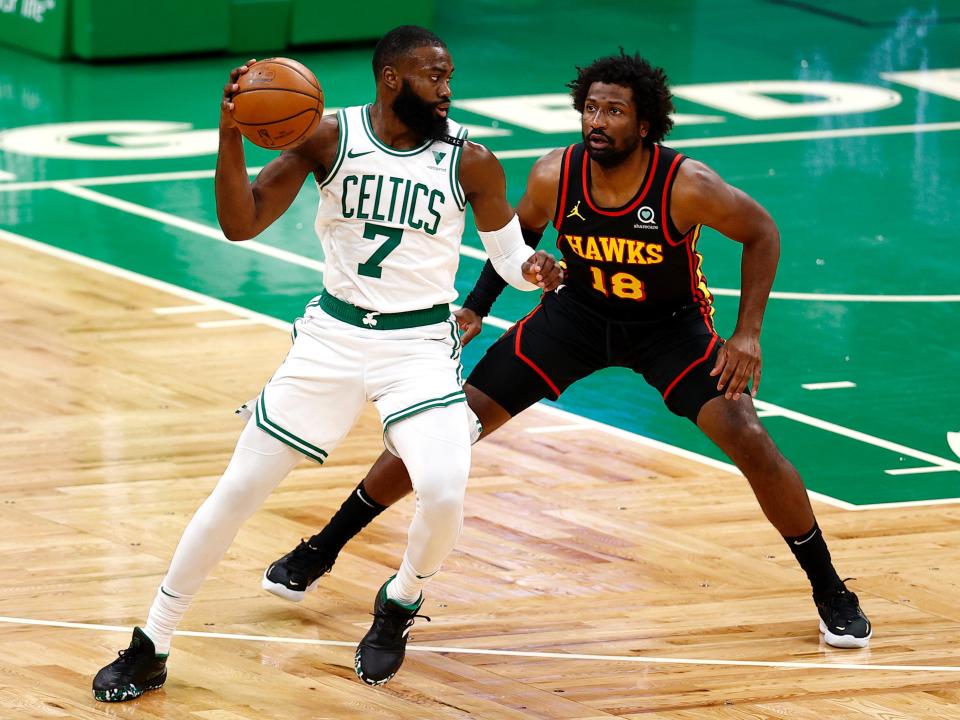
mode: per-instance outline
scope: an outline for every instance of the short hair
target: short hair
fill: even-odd
[[[446,43],[428,29],[413,25],[404,25],[392,29],[379,40],[374,50],[372,64],[375,77],[379,78],[380,74],[384,67],[391,65],[408,53],[421,47],[428,46],[447,48]]]
[[[574,109],[582,113],[591,84],[598,82],[618,85],[632,89],[638,118],[649,122],[649,133],[644,139],[645,144],[659,143],[674,127],[670,114],[674,108],[666,74],[662,68],[654,67],[638,54],[627,55],[621,46],[619,54],[600,58],[583,68],[577,67],[578,76],[566,86],[570,87]]]

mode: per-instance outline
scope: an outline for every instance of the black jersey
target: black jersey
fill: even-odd
[[[674,226],[669,213],[670,190],[678,169],[685,157],[676,151],[660,145],[652,145],[647,171],[636,196],[620,208],[602,208],[590,196],[590,161],[584,145],[580,143],[566,148],[563,158],[554,225],[558,231],[557,244],[567,266],[566,293],[571,293],[580,303],[613,321],[651,321],[666,318],[685,306],[697,305],[712,332],[712,298],[702,271],[702,256],[695,250],[701,227],[697,225],[684,234]]]

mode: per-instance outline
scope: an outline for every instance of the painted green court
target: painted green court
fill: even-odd
[[[519,199],[531,162],[549,149],[578,141],[577,116],[561,96],[576,66],[624,45],[665,68],[677,92],[677,126],[666,143],[706,163],[767,206],[782,231],[782,260],[763,328],[764,368],[759,407],[765,423],[812,490],[856,505],[960,498],[960,384],[960,202],[960,2],[844,2],[842,13],[827,2],[674,2],[636,10],[631,3],[442,2],[434,29],[448,41],[456,65],[454,118],[472,127],[472,137],[498,153],[507,171],[510,198]],[[312,229],[317,193],[307,185],[293,208],[252,247],[218,240],[212,185],[219,97],[227,72],[245,58],[220,56],[157,62],[61,65],[0,48],[0,229],[289,321],[322,286],[317,266],[323,259]],[[719,459],[725,459],[689,422],[669,414],[654,391],[626,370],[607,370],[571,388],[557,404],[565,410]],[[329,108],[371,101],[370,47],[289,53],[312,68],[324,86]],[[728,335],[736,318],[740,247],[706,229],[699,246],[716,303],[719,332]],[[493,309],[499,320],[464,351],[467,370],[507,324],[530,309],[532,297],[509,289]],[[465,296],[481,268],[480,244],[469,219],[457,289]],[[248,165],[263,166],[274,154],[248,146]]]

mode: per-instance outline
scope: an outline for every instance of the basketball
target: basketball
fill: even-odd
[[[256,145],[269,149],[280,150],[292,147],[306,138],[317,126],[323,114],[324,102],[323,92],[314,74],[302,64],[289,58],[271,58],[254,63],[237,81],[239,89],[232,99],[234,105],[233,116],[242,134]]]

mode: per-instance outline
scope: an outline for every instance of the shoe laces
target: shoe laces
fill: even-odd
[[[137,644],[118,651],[118,659],[114,662],[123,665],[131,665],[136,659],[136,653],[139,648],[139,644]]]
[[[318,570],[321,576],[331,568],[332,564],[320,548],[312,546],[309,540],[303,539],[291,555],[287,562],[287,566],[290,571],[307,577],[311,571]]]
[[[842,580],[840,585],[836,587],[827,600],[827,604],[833,616],[845,621],[852,621],[858,619],[861,615],[858,598],[855,593],[846,588],[845,582],[855,578],[847,578]]]
[[[400,607],[400,612],[394,611],[378,611],[370,614],[375,618],[375,625],[379,620],[379,630],[395,634],[399,633],[402,634],[414,625],[415,619],[420,618],[431,623],[431,617],[414,612],[409,615]]]

